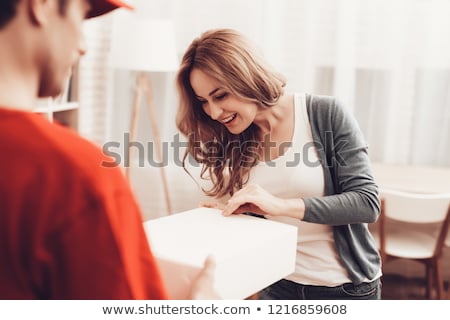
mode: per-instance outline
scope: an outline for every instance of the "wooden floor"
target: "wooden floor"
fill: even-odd
[[[382,279],[382,300],[422,300],[426,299],[425,290],[426,284],[423,278],[415,278],[405,277],[400,275],[394,274],[385,274]],[[448,290],[449,285],[447,281],[443,289]]]

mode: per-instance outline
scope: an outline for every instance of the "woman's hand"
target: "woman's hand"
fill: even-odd
[[[228,200],[227,204],[223,210],[223,215],[228,216],[234,214],[239,214],[245,212],[250,212],[263,215],[282,216],[286,216],[299,219],[303,219],[304,215],[304,203],[302,199],[284,199],[276,197],[271,194],[258,185],[256,184],[249,184],[237,192]]]
[[[199,205],[199,207],[202,207],[211,208],[223,210],[225,207],[225,205],[221,203],[217,202],[200,202]]]

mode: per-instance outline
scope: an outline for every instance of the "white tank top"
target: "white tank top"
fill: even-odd
[[[294,94],[295,127],[291,145],[282,156],[270,161],[258,163],[250,172],[249,182],[258,184],[273,195],[283,198],[292,198],[315,197],[324,195],[324,179],[323,170],[319,162],[316,150],[312,143],[312,135],[306,108],[306,99],[305,94]],[[298,227],[297,254],[295,272],[285,279],[307,285],[336,286],[350,281],[348,274],[339,257],[335,246],[332,227],[328,225],[310,223],[287,217],[280,217],[266,216],[266,218],[290,224]]]

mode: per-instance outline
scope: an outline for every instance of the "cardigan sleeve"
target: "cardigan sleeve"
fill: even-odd
[[[378,189],[371,172],[370,160],[368,154],[368,147],[356,120],[349,111],[344,108],[339,102],[332,97],[318,96],[310,96],[307,106],[314,141],[324,171],[325,183],[324,197],[317,197],[305,198],[305,212],[304,221],[332,225],[340,225],[360,223],[370,223],[376,221],[379,215],[380,205],[378,194]]]

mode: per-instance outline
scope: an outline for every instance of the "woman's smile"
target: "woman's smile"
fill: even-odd
[[[221,120],[220,122],[227,126],[232,124],[233,120],[235,120],[237,116],[237,113],[236,113],[232,114],[232,115]]]

